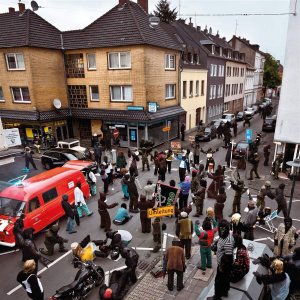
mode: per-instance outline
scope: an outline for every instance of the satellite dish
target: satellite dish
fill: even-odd
[[[61,102],[61,100],[56,98],[56,99],[53,100],[53,105],[56,109],[60,109],[62,105]]]
[[[38,5],[36,1],[31,1],[31,6],[33,11],[37,11],[38,10],[40,6]]]

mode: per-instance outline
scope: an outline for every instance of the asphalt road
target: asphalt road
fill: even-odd
[[[16,281],[16,276],[22,266],[20,252],[8,253],[12,249],[0,247],[0,278],[1,284],[0,295],[0,299],[10,299],[17,300],[26,298],[23,288],[18,288],[18,284]],[[71,282],[75,276],[76,271],[71,264],[71,253],[69,252],[63,255],[57,252],[52,259],[56,261],[47,270],[39,263],[39,270],[42,271],[41,278],[45,291],[45,299],[54,294],[56,289]],[[68,235],[65,231],[66,225],[66,218],[60,219],[60,234],[69,239],[66,247],[70,250],[70,244],[75,241],[80,241],[89,233],[92,239],[105,239],[105,234],[99,227],[100,222],[97,210],[97,201],[98,197],[97,195],[88,200],[88,206],[95,213],[89,218],[83,218],[80,227],[77,228],[77,234]],[[133,234],[133,239],[130,246],[136,247],[140,255],[140,260],[150,263],[159,255],[153,253],[148,249],[153,247],[152,234],[142,234],[139,218],[139,214],[135,214],[129,223],[118,227],[112,224],[112,229],[123,229],[128,230]],[[289,194],[291,187],[291,182],[288,180],[273,181],[269,174],[271,167],[264,167],[261,160],[259,171],[262,178],[251,182],[245,181],[246,184],[250,189],[251,194],[255,195],[257,191],[264,182],[271,179],[274,188],[283,181],[286,185],[286,194]],[[23,175],[24,157],[16,157],[14,163],[3,166],[0,166],[0,178],[5,181],[10,180]],[[225,142],[215,139],[210,142],[200,144],[203,149],[221,147],[214,157],[217,164],[223,165],[226,152],[222,147]],[[231,212],[232,201],[234,193],[229,186],[229,180],[237,175],[231,171],[235,168],[226,170],[227,201],[224,210],[224,216],[228,216]],[[109,259],[96,258],[95,262],[103,268],[105,272],[124,266],[123,258],[113,262]],[[108,197],[108,203],[116,202],[123,203],[122,197],[120,181],[116,180],[113,186],[110,187],[110,193]],[[296,192],[291,215],[294,220],[294,224],[298,229],[300,225],[299,221],[300,201],[300,194],[296,185]],[[260,228],[256,228],[255,233],[255,238],[272,247],[273,234]],[[166,233],[170,235],[166,239],[166,245],[170,244],[175,231],[175,218],[164,218],[164,221],[167,225]],[[143,187],[148,179],[157,180],[153,173],[153,164],[150,172],[144,172],[140,171],[139,179]],[[262,119],[257,114],[250,123],[254,133],[261,131]],[[173,178],[177,183],[179,181],[178,172],[178,162],[174,162],[172,168],[172,173],[166,175],[166,182]],[[263,133],[261,145],[269,143],[272,145],[272,150],[274,150],[273,138],[273,133]],[[245,132],[240,121],[239,125],[238,136],[235,140],[245,140]],[[38,247],[43,247],[44,233],[40,233],[34,238]],[[39,171],[29,171],[28,176],[32,176],[43,170],[38,160],[36,161]],[[246,207],[248,199],[247,195],[243,195],[242,200],[242,210]],[[272,210],[276,209],[276,203],[272,200],[267,200],[267,206],[271,206]],[[214,200],[208,199],[205,202],[205,209],[214,204]],[[97,299],[97,289],[89,295],[88,299]],[[98,176],[98,191],[103,190],[103,184]],[[283,220],[278,218],[273,222],[276,227]],[[112,217],[116,213],[117,207],[110,211]],[[247,178],[248,174],[241,172],[241,178]],[[144,270],[138,269],[139,276],[143,275]],[[205,162],[205,157],[203,153],[200,158]],[[197,243],[197,236],[192,240]],[[262,154],[262,146],[258,152]],[[245,173],[249,172],[249,165]],[[204,220],[202,215],[200,221]],[[232,162],[234,167],[236,162]]]

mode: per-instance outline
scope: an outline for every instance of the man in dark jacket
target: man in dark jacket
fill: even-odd
[[[128,180],[124,180],[124,182],[128,187],[128,191],[130,199],[129,208],[129,212],[136,213],[138,213],[139,212],[137,208],[137,206],[139,195],[135,181],[135,177],[132,173]]]
[[[135,273],[136,269],[138,263],[139,257],[138,253],[132,248],[128,247],[122,247],[120,250],[121,257],[125,259],[125,264],[127,267],[126,269],[128,270],[129,274],[128,274],[130,279],[133,284],[136,283],[137,279],[136,272]]]
[[[185,139],[185,129],[186,127],[184,123],[183,122],[180,129],[181,133],[181,141],[184,141]]]
[[[140,200],[137,205],[137,206],[140,210],[140,220],[142,229],[142,233],[150,233],[151,231],[151,219],[149,218],[147,218],[147,209],[149,208],[153,208],[155,204],[155,201],[153,200],[147,200],[145,195],[140,195]]]
[[[31,164],[36,171],[37,169],[37,168],[33,159],[33,155],[32,157],[33,152],[29,147],[25,147],[25,167],[28,171],[29,169],[29,163],[31,163]]]
[[[286,218],[288,217],[287,203],[285,199],[284,192],[285,184],[281,183],[275,191],[275,199],[277,203],[277,213],[279,216],[279,214],[282,210],[285,219]]]
[[[22,247],[22,261],[24,262],[28,260],[33,259],[34,260],[36,264],[36,268],[34,273],[36,274],[38,269],[38,262],[41,256],[35,244],[33,239],[33,235],[34,229],[32,228],[28,228],[23,231],[23,235],[24,243]]]
[[[55,244],[59,244],[59,252],[63,253],[68,251],[64,248],[64,243],[68,242],[68,240],[67,240],[62,237],[58,235],[59,227],[57,224],[55,224],[51,226],[51,227],[47,232],[45,236],[45,240],[44,242],[46,249],[45,251],[43,248],[39,251],[43,252],[41,253],[50,256],[52,256],[54,253],[54,248]]]
[[[25,215],[22,213],[20,217],[18,218],[14,224],[13,231],[13,232],[15,239],[15,243],[17,247],[21,248],[23,246],[24,240],[22,234],[23,234],[24,226],[24,221]]]
[[[259,164],[260,158],[258,154],[259,153],[254,153],[254,157],[250,160],[250,162],[252,165],[252,167],[250,171],[250,178],[249,176],[248,180],[253,180],[253,173],[255,173],[256,177],[257,178],[259,179],[260,177],[257,171],[258,170],[258,166]]]
[[[246,192],[247,190],[244,186],[244,181],[243,181],[239,179],[236,184],[232,181],[230,181],[232,189],[235,191],[235,194],[232,206],[232,212],[230,216],[231,216],[235,213],[240,213],[241,211],[241,207],[240,209],[241,203],[241,198],[242,194]]]
[[[100,228],[104,228],[105,232],[110,231],[111,231],[111,219],[108,210],[118,205],[116,202],[109,205],[104,201],[106,201],[106,197],[105,193],[100,193],[100,197],[98,201],[98,210],[101,220]]]
[[[78,231],[73,230],[75,223],[75,216],[74,211],[72,208],[72,207],[68,201],[68,195],[64,194],[62,197],[62,201],[61,204],[63,209],[65,213],[68,218],[66,227],[66,231],[70,234],[76,233]]]
[[[264,166],[268,166],[269,165],[269,161],[270,153],[271,145],[269,144],[265,146],[264,146],[263,150],[264,156]]]

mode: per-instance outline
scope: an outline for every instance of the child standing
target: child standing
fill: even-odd
[[[214,237],[215,233],[219,230],[216,228],[212,228],[210,219],[206,218],[205,218],[203,222],[202,227],[204,229],[199,229],[198,224],[199,226],[199,221],[198,219],[195,223],[195,230],[196,234],[199,238],[200,250],[201,262],[201,266],[197,267],[202,270],[202,274],[205,275],[206,268],[212,268],[211,246],[213,242]]]

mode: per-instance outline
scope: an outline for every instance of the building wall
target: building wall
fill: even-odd
[[[68,107],[68,104],[65,81],[63,56],[61,51],[48,49],[24,47],[20,48],[0,49],[0,86],[2,86],[5,99],[5,102],[0,103],[0,109],[19,110],[34,110],[45,111],[53,109],[53,99],[57,98],[61,100],[62,108]],[[5,53],[23,53],[25,65],[25,71],[10,71],[7,69],[5,57]],[[14,103],[10,87],[28,87],[31,100],[31,103]]]
[[[234,37],[233,38],[229,43],[234,49],[242,53],[245,53],[245,61],[251,65],[252,66],[256,65],[255,64],[255,51],[239,40]]]
[[[190,130],[194,129],[197,125],[196,120],[197,109],[201,109],[201,112],[198,119],[202,120],[204,124],[206,120],[206,105],[207,83],[207,70],[201,69],[203,70],[197,69],[189,69],[185,68],[181,73],[181,104],[182,108],[186,111],[186,130]],[[187,89],[186,97],[184,97],[183,88],[183,84],[184,80],[186,83],[186,91]],[[199,95],[196,94],[196,81],[199,81]],[[193,83],[193,92],[194,93],[190,94],[190,81],[194,82]],[[204,94],[201,93],[201,82],[204,81]]]

